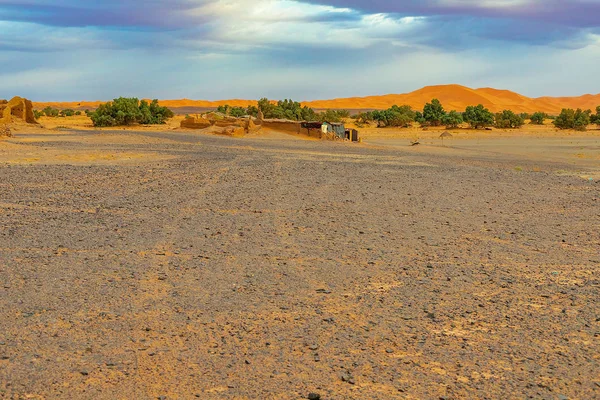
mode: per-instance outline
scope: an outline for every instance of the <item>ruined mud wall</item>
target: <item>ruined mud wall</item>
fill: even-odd
[[[302,128],[300,122],[280,120],[263,120],[259,122],[263,128],[264,128],[296,134],[300,134],[307,130]]]
[[[209,127],[213,125],[212,124],[208,119],[202,118],[198,118],[190,117],[181,121],[180,126],[181,128],[196,129],[204,129]]]
[[[259,130],[261,127],[257,125],[250,119],[242,118],[238,119],[229,117],[224,119],[211,119],[210,114],[207,118],[201,117],[202,118],[189,117],[183,120],[180,125],[183,128],[203,130],[208,130],[210,127],[210,133],[230,135],[233,136],[242,136],[245,134]]]
[[[33,106],[31,101],[20,97],[15,97],[9,101],[0,101],[0,123],[8,123],[22,121],[33,124],[37,123],[33,113]]]

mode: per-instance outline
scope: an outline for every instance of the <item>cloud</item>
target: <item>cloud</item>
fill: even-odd
[[[19,94],[19,88],[35,99],[107,99],[122,95],[168,98],[289,97],[308,99],[409,91],[428,84],[460,83],[469,86],[502,86],[530,94],[548,94],[553,87],[590,87],[589,70],[571,55],[592,63],[600,45],[598,24],[581,12],[594,13],[598,8],[598,1],[515,0],[495,1],[453,0],[411,0],[394,2],[386,0],[174,0],[106,0],[102,2],[83,2],[78,0],[0,0],[0,92]],[[562,57],[570,60],[570,70],[564,70],[543,60],[561,63]],[[14,74],[36,84],[28,85],[10,79]],[[540,72],[541,66],[555,74],[552,78]],[[570,76],[578,68],[587,72]],[[571,82],[560,85],[552,82]]]

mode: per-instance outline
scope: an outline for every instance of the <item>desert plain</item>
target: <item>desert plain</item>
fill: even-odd
[[[40,127],[16,126],[11,137],[0,141],[0,398],[15,399],[328,399],[587,399],[600,398],[600,131],[558,132],[548,125],[512,131],[452,130],[453,137],[441,141],[438,130],[362,128],[363,143],[327,142],[266,130],[241,138],[208,135],[177,128],[177,121],[162,127],[96,130],[85,126],[84,117],[72,117],[53,127],[48,119]]]

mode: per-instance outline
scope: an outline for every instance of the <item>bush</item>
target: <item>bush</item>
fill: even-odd
[[[140,101],[136,98],[125,98],[121,97],[110,102],[100,105],[95,112],[89,114],[94,126],[100,127],[138,124],[164,124],[170,118],[174,116],[173,112],[166,107],[162,107],[158,104],[158,100],[154,100],[149,104],[144,100]]]
[[[65,109],[60,111],[60,116],[63,117],[70,117],[75,115],[75,111],[72,109]]]
[[[464,122],[462,114],[458,112],[453,110],[448,113],[442,117],[442,124],[446,126],[448,130],[449,129],[455,129],[457,128]]]
[[[78,116],[82,115],[82,112],[81,111],[77,111],[76,110],[75,115]]]
[[[245,109],[241,107],[232,107],[228,105],[220,105],[222,106],[218,106],[216,111],[223,114],[231,116],[236,118],[240,118],[247,115],[247,109]]]
[[[51,107],[47,107],[42,110],[42,112],[43,114],[49,117],[58,117],[59,115],[59,110]]]
[[[445,110],[438,99],[433,99],[431,103],[427,103],[424,107],[422,117],[426,125],[433,126],[439,126],[442,124],[442,120],[446,114]]]
[[[556,127],[560,129],[574,129],[580,131],[585,131],[590,123],[591,110],[584,111],[580,109],[575,110],[573,109],[563,109],[558,117],[553,122]]]
[[[514,129],[519,128],[523,126],[525,121],[521,116],[516,114],[510,110],[505,110],[502,112],[496,114],[495,119],[495,127],[502,129]]]
[[[329,109],[325,111],[316,114],[314,120],[321,122],[342,122],[345,118],[349,117],[349,112],[345,110],[335,110]]]
[[[356,120],[356,124],[361,125],[369,124],[374,121],[373,116],[373,112],[368,111],[370,112],[361,112],[357,114],[352,117]]]
[[[38,119],[44,116],[45,115],[43,111],[37,110],[33,110],[35,120],[36,119]]]
[[[530,118],[531,121],[529,122],[532,124],[539,125],[543,125],[545,120],[547,117],[545,113],[541,112],[537,112],[533,114],[532,114]]]
[[[465,122],[469,123],[472,128],[477,129],[486,127],[494,125],[494,115],[486,108],[481,104],[480,104],[476,106],[468,106],[463,114],[463,118]]]

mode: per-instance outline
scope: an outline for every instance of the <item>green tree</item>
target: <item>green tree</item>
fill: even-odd
[[[516,114],[510,110],[505,110],[500,113],[497,113],[495,117],[495,127],[502,129],[514,129],[522,127],[524,124],[524,120],[521,116]]]
[[[34,118],[37,119],[38,119],[44,116],[45,115],[43,111],[38,110],[34,110],[33,112],[34,114]]]
[[[438,99],[432,99],[431,103],[427,103],[424,107],[423,112],[423,118],[426,124],[432,126],[439,126],[442,124],[442,120],[446,113],[442,105]]]
[[[584,111],[580,109],[575,110],[573,109],[563,109],[560,114],[553,122],[556,127],[560,129],[574,129],[580,131],[585,131],[590,123],[591,110],[586,110]]]
[[[240,118],[247,115],[246,113],[246,109],[241,107],[239,107],[235,106],[237,107],[232,107],[229,112],[229,115],[236,118]]]
[[[399,127],[401,128],[410,127],[415,120],[417,113],[412,110],[408,105],[400,106],[395,105],[386,110],[376,110],[371,113],[371,118],[376,121],[379,127]]]
[[[223,114],[228,115],[230,108],[230,106],[226,104],[227,105],[220,105],[218,106],[216,111]]]
[[[246,110],[246,114],[251,116],[256,117],[258,116],[258,107],[251,105],[249,105]]]
[[[140,101],[136,98],[124,98],[122,97],[100,105],[95,112],[88,113],[95,127],[96,126],[111,126],[130,125],[138,123],[141,124],[162,124],[175,115],[168,107],[161,107],[156,99],[149,104],[144,100]]]
[[[262,112],[264,117],[267,118],[273,118],[273,110],[275,109],[275,105],[271,103],[271,101],[266,98],[263,98],[258,101],[258,109]]]
[[[492,113],[486,108],[481,104],[475,106],[468,106],[463,114],[463,118],[465,122],[469,123],[470,126],[475,129],[478,129],[494,125],[494,114]]]
[[[543,125],[545,120],[547,117],[545,113],[541,112],[536,112],[530,116],[530,121],[531,124],[539,125]]]
[[[595,124],[600,125],[600,106],[597,106],[596,109],[596,114],[594,115],[590,115],[590,122]]]
[[[442,117],[442,124],[444,125],[449,129],[455,129],[457,128],[464,122],[462,114],[456,111],[452,110]]]

